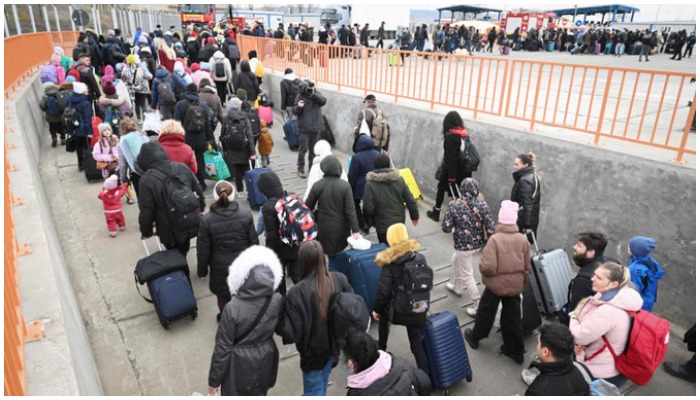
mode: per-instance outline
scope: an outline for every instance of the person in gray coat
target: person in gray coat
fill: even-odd
[[[319,134],[325,129],[323,117],[321,109],[326,103],[326,97],[316,90],[314,82],[308,79],[304,79],[299,85],[299,92],[295,99],[292,113],[298,117],[299,146],[297,164],[297,175],[302,178],[306,178],[305,171],[305,157],[308,150],[308,164],[310,170],[313,163],[313,149]]]
[[[230,266],[227,281],[230,292],[234,296],[224,309],[216,336],[208,380],[210,396],[215,394],[220,386],[222,396],[243,396],[266,395],[268,390],[276,384],[279,361],[279,353],[273,336],[280,317],[284,298],[276,291],[283,277],[281,264],[273,251],[263,246],[253,246],[242,252]]]

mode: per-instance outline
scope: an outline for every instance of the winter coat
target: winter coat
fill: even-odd
[[[651,312],[657,296],[658,282],[665,274],[665,272],[656,260],[648,256],[638,257],[630,256],[630,262],[628,266],[631,276],[631,280],[637,288],[644,301],[642,309]]]
[[[251,66],[247,60],[242,60],[240,66],[240,72],[233,75],[232,81],[235,90],[242,89],[246,91],[248,100],[254,101],[262,91],[259,86],[259,82],[255,74],[251,70]]]
[[[479,190],[477,181],[471,178],[467,178],[460,183],[460,191],[462,198],[456,199],[450,203],[445,217],[442,223],[442,228],[443,232],[448,233],[453,232],[454,246],[455,250],[462,251],[468,251],[483,248],[486,243],[483,232],[484,225],[489,235],[493,235],[495,231],[494,225],[489,208],[487,203],[478,199]]]
[[[143,171],[138,166],[136,162],[137,157],[143,144],[149,142],[148,137],[143,135],[138,131],[134,131],[122,135],[119,142],[119,173],[121,181],[125,181],[127,177],[127,168],[142,175]]]
[[[373,310],[379,314],[384,321],[389,321],[394,324],[417,327],[422,327],[426,322],[426,313],[414,313],[402,314],[394,310],[393,315],[390,313],[391,307],[394,302],[394,296],[402,282],[403,271],[405,263],[415,258],[421,258],[425,261],[424,256],[417,252],[421,249],[418,241],[414,239],[409,240],[399,243],[379,252],[376,257],[376,263],[382,269]]]
[[[159,64],[166,68],[168,71],[172,73],[175,61],[175,59],[169,57],[167,51],[163,49],[158,49],[157,52],[158,57],[159,61]]]
[[[58,102],[57,96],[59,91],[58,86],[52,85],[44,88],[44,94],[40,101],[40,109],[45,112],[45,117],[47,122],[50,123],[63,122],[64,120],[62,114],[52,115],[48,113],[48,96],[54,97]]]
[[[337,356],[329,339],[328,325],[320,320],[320,300],[318,295],[316,274],[312,274],[296,284],[289,290],[285,299],[283,316],[278,332],[282,337],[284,345],[294,343],[300,355],[300,366],[303,372],[322,370],[332,357]],[[337,272],[331,272],[335,293],[346,292],[352,293],[353,290],[344,274]]]
[[[222,51],[216,51],[213,55],[209,60],[209,64],[211,65],[211,78],[212,82],[227,82],[231,81],[232,77],[232,70],[230,61],[224,55]],[[217,60],[221,60],[224,64],[224,68],[225,76],[220,78],[216,78],[215,72]]]
[[[155,71],[155,79],[153,79],[151,87],[151,102],[150,107],[155,110],[159,108],[163,104],[159,104],[159,94],[157,89],[160,84],[164,82],[170,83],[174,94],[176,93],[176,88],[173,83],[171,77],[170,79],[171,74],[166,69],[162,68]]]
[[[222,45],[223,52],[226,57],[231,60],[240,60],[240,50],[238,47],[235,38],[227,37]],[[233,50],[233,52],[228,50],[231,49]]]
[[[142,237],[149,237],[153,235],[153,225],[155,221],[156,232],[161,242],[168,247],[180,243],[189,242],[191,232],[186,232],[171,224],[163,187],[164,183],[164,173],[170,174],[174,172],[193,190],[199,198],[200,204],[200,211],[204,211],[205,207],[204,196],[196,177],[186,165],[170,161],[164,149],[157,143],[148,143],[142,146],[136,162],[144,173],[139,182],[139,224]]]
[[[192,73],[191,78],[193,83],[199,88],[200,83],[202,79],[206,79],[211,83],[213,84],[214,82],[210,71],[206,71],[201,69]],[[219,102],[221,102],[220,99]]]
[[[109,143],[109,140],[100,139],[93,147],[92,155],[95,160],[99,162],[106,162],[110,163],[113,162],[112,155],[119,159],[118,140],[116,145],[112,147]]]
[[[325,129],[321,107],[325,106],[327,99],[316,88],[314,94],[308,97],[305,93],[300,93],[296,96],[293,107],[293,114],[298,117],[298,130],[299,134],[316,134]],[[299,101],[304,100],[304,107],[299,107]]]
[[[595,269],[604,262],[604,258],[602,255],[599,257],[595,257],[589,260],[586,264],[580,265],[577,264],[579,271],[569,284],[568,297],[568,311],[573,311],[582,299],[591,296],[595,294],[592,288],[591,278],[593,277]]]
[[[420,390],[419,388],[423,385],[417,374],[417,369],[402,358],[379,350],[379,357],[373,365],[361,372],[348,376],[347,381],[347,396],[415,396]]]
[[[541,362],[533,364],[540,372],[525,392],[525,396],[588,396],[590,391],[589,385],[577,367],[574,366],[572,357],[567,357],[566,359],[552,362]]]
[[[226,282],[229,267],[236,258],[245,250],[251,246],[258,244],[258,237],[256,233],[253,218],[249,208],[240,207],[238,202],[234,201],[224,208],[216,208],[204,215],[199,225],[199,232],[197,238],[197,277],[205,277],[210,269],[209,285],[211,292],[219,296],[231,296]]]
[[[185,132],[185,141],[193,150],[207,148],[207,143],[214,141],[213,133],[211,124],[213,112],[204,101],[201,101],[197,93],[187,92],[189,93],[185,93],[184,98],[176,103],[173,116],[173,119],[180,121],[185,128],[186,124],[185,119],[190,106],[194,104],[199,103],[204,109],[207,116],[204,125],[204,133]]]
[[[352,188],[354,199],[362,199],[364,195],[367,173],[374,170],[374,161],[380,154],[378,150],[374,147],[374,142],[370,136],[364,135],[360,135],[355,138],[353,146],[354,154],[351,160],[348,173],[348,180]]]
[[[67,130],[69,134],[78,137],[85,137],[93,135],[92,121],[93,113],[93,109],[92,104],[88,97],[82,94],[72,93],[67,102],[66,107],[70,106],[75,108],[80,122],[79,126],[67,125]]]
[[[316,221],[318,228],[318,240],[322,245],[325,253],[330,256],[342,251],[347,245],[347,237],[352,233],[359,232],[358,220],[356,216],[351,186],[346,182],[340,179],[342,168],[336,156],[328,156],[321,163],[321,169],[324,173],[324,177],[313,186],[305,202],[308,207],[313,210],[318,203],[318,211]]]
[[[107,107],[111,106],[114,108],[118,108],[120,113],[121,113],[122,117],[132,115],[133,111],[127,96],[120,95],[118,92],[114,95],[109,97],[105,95],[100,96],[98,102],[99,107],[103,115],[106,111]]]
[[[222,134],[227,131],[227,126],[234,120],[238,120],[245,121],[245,132],[242,133],[246,135],[247,146],[233,149],[228,148],[224,142],[223,137],[219,138],[222,144],[224,154],[224,158],[228,163],[235,164],[248,164],[251,156],[255,155],[255,142],[250,122],[246,115],[246,113],[241,110],[229,110],[224,117],[221,130]]]
[[[394,169],[379,169],[368,173],[363,199],[363,213],[370,226],[375,226],[379,236],[385,236],[388,227],[396,223],[405,223],[405,213],[404,202],[408,209],[411,221],[419,220],[419,213],[416,201],[398,170]]]
[[[148,84],[148,80],[153,78],[147,70],[145,73],[143,69],[136,65],[131,65],[126,67],[122,71],[122,81],[125,82],[128,87],[132,89],[134,93],[148,94],[150,92]]]
[[[497,225],[495,234],[489,239],[484,247],[479,266],[482,283],[498,297],[507,297],[517,296],[521,294],[527,281],[530,270],[530,246],[525,236],[519,233],[515,225]]]
[[[197,163],[192,148],[186,144],[184,135],[177,133],[173,133],[161,132],[158,138],[158,142],[163,148],[167,154],[170,161],[182,163],[188,166],[195,176],[197,173]]]
[[[320,168],[321,162],[328,156],[333,154],[328,152],[327,154],[319,155],[315,157],[313,161],[307,177],[307,188],[304,195],[304,199],[308,198],[308,196],[314,184],[323,178],[324,175]],[[347,182],[348,180],[347,173],[343,170],[341,175],[341,179]]]
[[[261,129],[261,135],[258,141],[258,150],[261,155],[269,155],[271,154],[274,143],[273,139],[267,127]]]
[[[534,173],[531,167],[526,167],[512,173],[515,182],[511,191],[510,200],[519,204],[519,208],[517,222],[518,228],[522,231],[526,229],[531,229],[536,232],[539,222],[540,203],[541,193],[541,186],[538,178]]]
[[[471,173],[465,173],[461,171],[459,164],[459,156],[462,138],[469,136],[465,128],[455,128],[445,133],[443,143],[444,157],[443,155],[444,171],[443,176],[440,181],[441,187],[448,191],[447,184],[452,183],[458,185],[465,179],[463,178],[471,177]]]
[[[623,287],[615,294],[612,290],[604,294],[598,293],[589,299],[582,307],[578,313],[578,317],[570,320],[569,327],[573,336],[576,344],[584,347],[584,355],[577,355],[577,360],[587,366],[595,378],[609,378],[617,376],[620,372],[616,368],[613,356],[609,350],[604,350],[592,359],[586,360],[604,346],[603,336],[605,336],[616,354],[621,354],[627,343],[631,320],[629,316],[625,310],[636,311],[641,309],[643,302],[642,298],[633,288]],[[614,295],[611,300],[606,301],[602,299]]]
[[[257,246],[249,249],[241,254],[228,269],[227,288],[235,296],[224,308],[217,331],[209,374],[208,383],[210,387],[221,387],[221,396],[239,396],[265,395],[268,389],[274,386],[276,382],[279,360],[279,353],[273,335],[278,324],[284,300],[276,291],[283,277],[282,265],[266,248]],[[268,296],[271,300],[267,309],[254,329],[238,343],[234,339],[249,329],[261,311]]]
[[[106,213],[112,213],[117,212],[122,210],[122,205],[121,198],[126,194],[127,190],[127,186],[124,184],[114,189],[108,190],[103,190],[97,195],[98,199],[102,200],[103,204],[103,208]]]
[[[299,246],[290,246],[282,242],[279,235],[279,230],[280,224],[275,207],[277,201],[286,195],[281,182],[276,174],[269,172],[264,174],[258,179],[257,188],[266,196],[267,200],[259,210],[263,215],[263,221],[265,228],[265,245],[274,251],[281,260],[286,261],[292,261],[297,260],[298,256]]]
[[[211,86],[206,86],[200,89],[198,93],[200,100],[204,101],[209,107],[212,111],[212,126],[215,127],[218,121],[222,121],[224,114],[224,110],[222,106],[221,101],[216,92],[216,88]]]
[[[289,74],[285,74],[283,78],[280,83],[280,90],[281,96],[280,107],[281,109],[292,108],[294,105],[294,100],[297,94],[293,87],[293,82],[299,78],[293,73]]]

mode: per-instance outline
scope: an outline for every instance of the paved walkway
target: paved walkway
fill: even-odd
[[[177,322],[167,331],[162,328],[151,304],[147,303],[137,294],[132,273],[136,262],[145,255],[137,225],[138,206],[123,205],[128,228],[116,238],[109,238],[104,223],[101,202],[96,198],[101,185],[87,183],[83,174],[78,172],[75,155],[65,152],[62,147],[52,148],[47,134],[41,146],[41,175],[50,203],[52,213],[88,334],[105,394],[110,395],[188,395],[194,392],[206,393],[208,372],[217,326],[215,316],[217,312],[216,298],[209,292],[207,280],[192,279],[199,308],[198,320],[183,319]],[[451,395],[504,395],[523,394],[526,388],[519,375],[522,367],[497,354],[501,342],[500,335],[494,331],[490,338],[482,341],[478,351],[468,349],[474,376],[472,383],[460,382],[450,390]],[[445,284],[451,276],[450,257],[452,250],[452,237],[441,232],[438,224],[423,217],[432,200],[419,201],[421,220],[417,227],[409,226],[410,235],[420,241],[423,253],[435,271],[435,282],[431,308],[433,312],[449,310],[457,314],[463,327],[473,322],[463,310],[470,303],[447,292]],[[276,115],[276,121],[271,131],[275,141],[271,167],[279,174],[286,190],[302,194],[307,182],[295,176],[296,153],[289,150],[283,138],[280,115]],[[281,359],[277,385],[270,391],[271,395],[302,395],[302,382],[298,356],[293,345],[285,347],[277,337]],[[647,386],[632,390],[633,395],[695,395],[695,386],[668,376],[661,369]],[[413,362],[404,328],[396,326],[391,331],[388,350]],[[681,362],[690,356],[681,342],[682,328],[674,327],[667,359]],[[332,373],[329,395],[344,395],[347,370],[340,365]],[[527,360],[535,355],[536,337],[526,338]],[[194,248],[187,256],[192,270],[197,262]],[[344,166],[348,155],[335,152]],[[377,338],[377,325],[372,324],[371,334]],[[207,204],[212,202],[210,190],[207,194]],[[370,234],[368,238],[376,241],[375,234]],[[156,244],[148,243],[152,251]],[[39,375],[28,379],[42,379]]]

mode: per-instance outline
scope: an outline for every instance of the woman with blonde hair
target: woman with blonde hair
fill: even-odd
[[[170,119],[161,122],[160,133],[158,137],[158,142],[164,149],[170,161],[183,163],[189,167],[196,176],[198,169],[194,153],[191,147],[185,143],[185,130],[179,121]]]

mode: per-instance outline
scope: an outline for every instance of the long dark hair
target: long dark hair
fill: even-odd
[[[443,120],[443,127],[442,132],[443,136],[451,129],[459,127],[464,127],[464,123],[461,117],[457,111],[451,111],[446,114]]]
[[[312,240],[304,242],[300,248],[298,256],[298,265],[302,280],[314,275],[316,276],[316,286],[320,304],[320,313],[321,321],[325,323],[328,318],[328,313],[331,295],[333,294],[334,290],[333,280],[326,264],[324,253],[322,246],[317,240]]]

